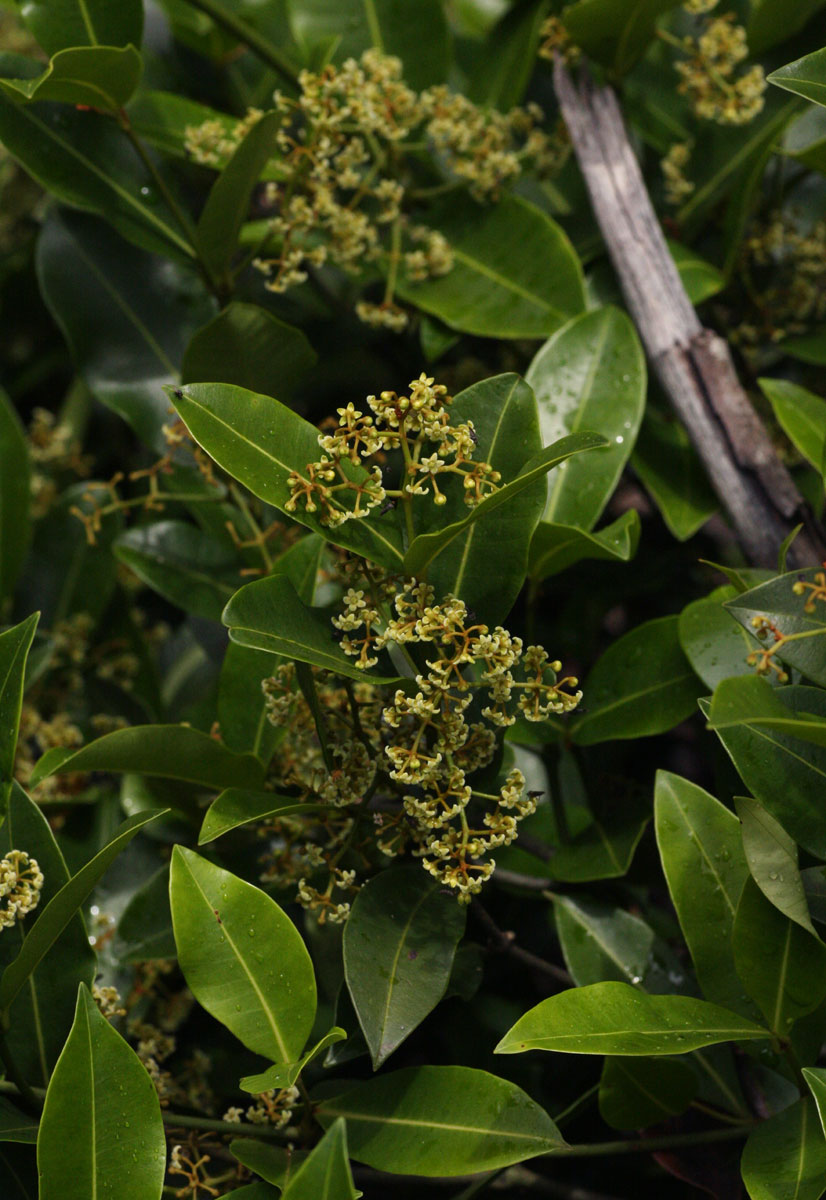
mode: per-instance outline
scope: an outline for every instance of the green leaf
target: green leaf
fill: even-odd
[[[533,582],[539,582],[585,559],[605,560],[616,562],[629,562],[634,556],[639,542],[640,530],[639,515],[635,509],[630,509],[609,525],[593,533],[574,526],[554,524],[543,521],[537,526],[531,543],[528,573]]]
[[[790,713],[789,708],[778,698],[778,694],[761,676],[752,675],[722,681],[714,693],[708,715],[708,727],[717,731],[739,725],[764,728],[826,748],[826,719],[807,713]]]
[[[18,1142],[30,1144],[36,1144],[39,1126],[38,1119],[17,1109],[6,1097],[0,1097],[0,1142]]]
[[[735,805],[741,824],[743,847],[752,877],[768,900],[784,915],[815,935],[808,909],[803,883],[799,872],[797,845],[776,820],[760,805],[750,797],[735,797]]]
[[[799,451],[818,471],[822,469],[826,447],[826,400],[808,390],[788,380],[763,378],[758,381],[763,392],[772,405],[775,416],[785,433]]]
[[[188,97],[161,90],[142,88],[128,105],[127,114],[134,132],[165,154],[183,159],[188,159],[187,142],[187,129],[200,126],[207,122],[216,122],[228,136],[237,126],[237,117],[210,107]]]
[[[549,482],[545,521],[591,529],[609,501],[633,447],[645,407],[646,385],[646,362],[634,326],[624,311],[608,306],[578,315],[551,336],[534,358],[525,376],[537,396],[543,445],[548,445],[583,428],[595,430],[606,438],[607,447],[598,454],[566,465]]]
[[[299,802],[293,797],[279,795],[273,792],[250,791],[238,788],[229,788],[221,793],[211,805],[204,817],[197,844],[203,845],[242,825],[272,817],[303,815],[318,812],[319,804]]]
[[[289,1063],[298,1059],[313,1026],[316,1007],[316,991],[312,963],[298,931],[278,905],[262,891],[179,845],[173,851],[170,885],[172,915],[179,962],[188,985],[200,1004],[251,1050],[275,1062]]]
[[[378,1170],[428,1177],[457,1175],[491,1170],[562,1148],[565,1143],[549,1115],[515,1085],[481,1070],[458,1066],[420,1066],[380,1075],[318,1105],[317,1117],[326,1128],[339,1117],[345,1117],[351,1157]]]
[[[265,1183],[261,1181],[235,1189],[229,1193],[225,1193],[226,1200],[277,1200],[280,1193]],[[249,1146],[255,1144],[248,1139],[243,1139],[245,1145]],[[274,1150],[277,1148],[266,1145],[267,1150]],[[238,1143],[231,1143],[231,1148]]]
[[[38,1139],[37,1154],[41,1200],[92,1200],[115,1195],[121,1200],[161,1200],[166,1162],[166,1141],[157,1092],[141,1060],[100,1013],[88,989],[80,985],[75,1020],[47,1091]]]
[[[66,47],[89,46],[124,46],[130,43],[140,45],[143,26],[143,8],[141,0],[119,0],[115,5],[109,0],[23,0],[21,14],[28,27],[48,55],[52,55]]]
[[[358,893],[344,932],[343,948],[345,976],[356,1013],[369,1048],[374,1068],[378,1068],[440,1002],[448,985],[457,945],[465,928],[465,911],[417,863],[388,869],[371,879]]]
[[[693,536],[718,509],[717,500],[709,484],[701,463],[682,425],[676,420],[649,406],[644,417],[631,461],[632,466],[657,506],[667,527],[677,540],[684,541]]]
[[[328,1129],[322,1138],[291,1178],[282,1193],[282,1200],[354,1200],[362,1194],[355,1189],[348,1159],[347,1128],[343,1119],[337,1119]]]
[[[826,1068],[813,1068],[803,1067],[802,1071],[814,1099],[822,1128],[826,1135]]]
[[[420,535],[413,540],[404,558],[403,570],[406,574],[417,575],[424,571],[435,558],[468,528],[514,498],[536,480],[572,456],[587,450],[604,447],[605,440],[601,435],[587,432],[580,432],[562,438],[533,458],[524,466],[516,478],[500,486],[499,490],[487,496],[462,519],[437,531]]]
[[[628,1131],[658,1124],[685,1111],[698,1092],[698,1083],[696,1071],[684,1060],[607,1057],[604,1065],[599,1088],[599,1105],[601,1117],[614,1129]]]
[[[725,586],[717,589],[708,596],[692,602],[683,609],[679,617],[678,633],[682,649],[697,674],[708,688],[713,689],[723,680],[734,676],[753,675],[753,669],[747,662],[748,655],[759,646],[759,642],[723,608],[723,603],[739,594],[734,586]]]
[[[279,1090],[293,1085],[308,1063],[335,1044],[346,1039],[348,1035],[344,1029],[335,1026],[316,1043],[295,1063],[275,1064],[263,1072],[240,1079],[240,1088],[254,1095],[271,1090]]]
[[[242,224],[247,215],[253,190],[259,179],[264,167],[274,150],[275,135],[283,119],[278,112],[268,112],[255,122],[212,187],[197,225],[197,239],[201,259],[217,279],[224,278],[230,267],[237,245]]]
[[[693,713],[699,689],[696,678],[680,646],[677,634],[678,616],[670,616],[647,621],[615,641],[599,659],[582,687],[588,712],[573,721],[570,732],[574,741],[581,745],[591,745],[599,742],[648,736],[668,730]]]
[[[826,996],[826,945],[781,913],[764,895],[751,876],[745,884],[737,911],[732,937],[732,946],[737,972],[747,992],[757,1003],[772,1031],[780,1037],[786,1037],[793,1022],[816,1008]]]
[[[47,752],[37,763],[31,779],[32,787],[50,775],[73,771],[94,771],[125,772],[186,781],[217,789],[235,786],[253,788],[263,783],[263,765],[251,755],[237,755],[230,752],[219,742],[200,731],[185,725],[144,725],[116,730],[77,750],[56,748]]]
[[[290,396],[298,383],[315,363],[318,357],[302,330],[281,320],[260,306],[233,300],[221,313],[195,334],[187,347],[183,358],[182,377],[185,383],[206,382],[220,382],[237,385],[267,395]]]
[[[721,291],[726,285],[726,277],[713,264],[702,258],[692,249],[684,244],[668,239],[669,251],[677,267],[681,280],[690,300],[693,305],[698,305]]]
[[[18,993],[67,927],[98,881],[113,861],[143,827],[166,811],[160,809],[136,814],[122,823],[111,840],[55,893],[38,914],[26,935],[19,953],[6,967],[0,980],[0,1010],[6,1014]]]
[[[515,3],[488,33],[483,48],[475,59],[467,90],[468,96],[482,107],[489,105],[506,112],[521,102],[534,70],[542,26],[547,15],[549,6],[548,0],[541,0],[536,4]]]
[[[523,585],[531,536],[542,512],[545,491],[543,481],[537,480],[491,517],[474,522],[430,564],[427,578],[441,596],[449,593],[459,597],[486,623],[492,625],[506,618]],[[517,375],[510,373],[485,379],[461,392],[451,404],[451,420],[455,425],[472,420],[478,441],[475,457],[492,465],[506,482],[517,476],[529,461],[542,450],[535,397],[527,384]],[[445,504],[414,507],[414,525],[417,535],[432,532],[464,520],[469,511],[459,477],[444,485]],[[490,562],[497,561],[497,573],[491,573]]]
[[[121,963],[133,963],[156,959],[170,959],[175,957],[176,952],[169,899],[169,868],[165,865],[132,893],[117,923],[113,952]]]
[[[162,391],[162,385],[176,382],[183,352],[191,335],[213,315],[214,305],[195,272],[130,245],[98,219],[76,212],[51,210],[43,226],[37,248],[38,274],[43,297],[67,340],[78,370],[95,398],[122,416],[145,443],[163,454],[167,448],[161,427],[169,421],[169,403]],[[78,294],[83,294],[83,306],[77,304]]]
[[[262,499],[283,511],[290,496],[288,482],[291,471],[305,472],[307,463],[318,461],[321,452],[318,442],[318,430],[277,400],[226,384],[200,383],[174,391],[174,405],[195,439],[221,467]],[[400,569],[403,557],[400,534],[395,524],[385,518],[351,520],[333,529],[322,525],[315,514],[306,512],[300,505],[291,518],[321,534],[329,541],[352,550],[392,570]]]
[[[787,40],[804,27],[809,20],[824,7],[825,0],[799,0],[791,11],[782,0],[752,0],[751,9],[746,28],[751,55],[756,57],[777,44]]]
[[[821,326],[808,335],[783,341],[781,347],[784,352],[802,361],[813,365],[822,366],[826,365],[826,329]]]
[[[149,587],[186,612],[219,622],[224,608],[235,591],[241,578],[237,554],[231,548],[186,522],[174,520],[160,520],[147,525],[134,527],[119,535],[113,546],[116,557],[130,568]]]
[[[16,582],[26,554],[30,537],[31,470],[28,446],[23,427],[7,394],[0,388],[0,604],[11,592]]]
[[[155,183],[130,144],[111,117],[91,111],[79,111],[70,106],[41,103],[21,106],[0,89],[0,140],[21,166],[57,200],[77,208],[101,214],[127,239],[147,249],[194,262],[195,251],[165,207],[156,202]]]
[[[704,994],[712,1001],[738,1009],[742,1008],[742,991],[735,968],[731,944],[731,936],[738,904],[748,876],[748,867],[741,843],[739,824],[735,815],[699,786],[669,772],[659,771],[656,778],[654,810],[657,842],[670,894]]]
[[[417,91],[431,84],[445,82],[450,60],[449,32],[440,0],[287,0],[287,9],[291,28],[297,41],[311,47],[333,40],[335,45],[334,61],[340,63],[349,57],[359,58],[364,50],[374,47],[383,53],[401,58],[404,65],[404,80]]]
[[[741,1159],[742,1176],[751,1200],[820,1200],[826,1168],[826,1145],[814,1101],[808,1097],[798,1101],[757,1125],[750,1134]]]
[[[391,675],[382,675],[356,667],[354,658],[346,655],[334,639],[329,614],[304,605],[298,596],[292,583],[286,575],[273,575],[246,585],[233,595],[223,614],[224,623],[229,627],[232,640],[253,648],[278,654],[336,672],[347,677],[380,683],[393,682],[399,677]]]
[[[9,1048],[20,1071],[32,1085],[46,1087],[72,1024],[78,985],[82,982],[91,986],[96,971],[96,955],[90,944],[82,916],[77,911],[9,1008],[10,1027],[6,1035]],[[18,956],[34,917],[48,905],[70,878],[63,857],[43,812],[16,784],[12,791],[7,817],[0,831],[0,854],[4,855],[13,849],[22,849],[35,858],[44,877],[39,906],[31,916],[4,931],[0,943],[0,972]]]
[[[616,980],[638,985],[646,974],[654,942],[654,931],[641,919],[614,905],[586,897],[553,895],[556,928],[566,965],[576,984],[582,986],[608,980]]]
[[[269,721],[266,699],[261,687],[262,681],[272,676],[278,664],[277,657],[266,652],[254,650],[231,641],[227,646],[221,670],[217,703],[219,721],[224,742],[229,749],[236,753],[251,752],[264,763],[268,763],[276,746],[284,731]]]
[[[445,276],[417,283],[401,280],[396,289],[400,297],[455,329],[480,336],[514,338],[547,336],[586,306],[580,262],[563,229],[531,203],[508,194],[494,206],[481,206],[468,199],[457,199],[428,214],[427,225],[439,230],[450,242],[455,264]]]
[[[622,75],[641,57],[655,33],[657,18],[676,6],[679,0],[578,0],[564,10],[563,21],[571,37],[591,57]]]
[[[716,731],[748,790],[795,839],[800,845],[818,858],[826,859],[826,832],[822,812],[822,798],[826,772],[826,749],[755,723],[731,725]],[[826,696],[822,689],[796,686],[777,688],[777,697],[793,716],[800,712],[826,718]]]
[[[680,1054],[705,1046],[727,1041],[766,1039],[769,1031],[727,1009],[693,997],[673,995],[650,995],[622,982],[604,982],[561,992],[541,1002],[522,1016],[497,1045],[495,1053],[519,1053],[533,1049],[583,1054],[640,1055],[646,1056]]]
[[[262,1178],[267,1183],[258,1183],[250,1186],[267,1189],[260,1195],[250,1195],[248,1200],[268,1200],[281,1194],[266,1185],[273,1184],[282,1189],[291,1176],[306,1157],[306,1153],[287,1146],[280,1146],[247,1137],[239,1137],[230,1142],[230,1151],[240,1162]],[[228,1194],[240,1200],[247,1200],[246,1188]]]
[[[27,658],[37,627],[39,614],[35,614],[0,635],[0,823],[5,816],[13,783],[13,774],[17,745]]]
[[[826,46],[776,70],[766,77],[770,83],[801,96],[815,103],[826,106]]]
[[[114,114],[124,106],[139,84],[143,68],[142,59],[135,47],[131,45],[123,48],[108,46],[78,47],[59,51],[52,59],[44,73],[33,79],[1,79],[0,86],[13,101],[53,101],[87,106]]]

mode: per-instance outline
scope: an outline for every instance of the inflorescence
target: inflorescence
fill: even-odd
[[[44,877],[36,860],[23,851],[12,849],[0,861],[0,930],[12,927],[17,921],[36,908],[39,903]]]

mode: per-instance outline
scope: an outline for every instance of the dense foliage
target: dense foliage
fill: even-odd
[[[4,0],[0,13],[0,306],[0,887],[0,1179],[4,1200],[236,1196],[241,1200],[430,1196],[710,1196],[816,1200],[826,1189],[826,826],[826,566],[785,569],[793,533],[768,571],[745,561],[689,439],[654,380],[607,256],[553,91],[552,59],[595,72],[614,86],[690,301],[735,349],[738,370],[800,491],[821,516],[826,458],[826,59],[819,0],[175,0]]]

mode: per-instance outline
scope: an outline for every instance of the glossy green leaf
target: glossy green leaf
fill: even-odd
[[[221,670],[217,702],[219,720],[223,739],[228,748],[236,753],[250,752],[263,762],[269,762],[274,749],[284,732],[269,721],[266,699],[261,686],[263,680],[272,676],[278,664],[276,656],[263,651],[257,651],[230,641],[227,646]]]
[[[826,1068],[810,1068],[804,1067],[802,1071],[814,1099],[822,1128],[826,1135]]]
[[[777,44],[785,41],[804,27],[824,6],[826,0],[799,0],[791,10],[782,0],[752,0],[750,16],[746,26],[750,51],[755,56],[762,54],[768,49]]]
[[[117,538],[113,547],[116,557],[125,564],[148,586],[184,611],[219,622],[225,606],[242,581],[237,554],[225,544],[219,542],[193,525],[177,520],[162,520],[129,529]]]
[[[33,79],[0,79],[0,86],[13,101],[53,101],[86,106],[115,114],[127,102],[137,87],[144,67],[140,55],[133,45],[123,48],[94,45],[62,50],[55,54],[45,72]]]
[[[693,536],[718,509],[717,500],[710,486],[699,458],[681,423],[649,406],[644,417],[631,461],[631,465],[654,501],[672,535],[681,542]]]
[[[826,46],[776,70],[768,76],[768,81],[776,86],[792,92],[818,104],[826,105]]]
[[[291,1063],[277,1063],[261,1073],[244,1077],[239,1081],[241,1089],[255,1095],[271,1090],[278,1090],[293,1086],[307,1064],[334,1045],[346,1039],[348,1035],[345,1030],[339,1027],[334,1027],[308,1050],[298,1061]]]
[[[540,41],[542,25],[548,14],[549,0],[541,0],[536,4],[513,4],[487,34],[484,45],[474,63],[467,90],[469,97],[480,105],[490,105],[505,112],[521,102],[533,72]]]
[[[139,962],[156,959],[170,959],[175,957],[176,952],[169,899],[169,867],[164,866],[133,892],[117,923],[113,952],[120,962]]]
[[[279,654],[357,679],[367,679],[376,682],[392,682],[398,677],[357,668],[354,658],[345,654],[333,637],[334,630],[328,613],[303,605],[287,575],[274,575],[246,585],[235,594],[224,611],[223,620],[230,630],[231,639],[243,645]]]
[[[13,783],[13,774],[17,745],[27,658],[37,627],[39,614],[33,614],[24,621],[0,634],[0,823],[5,815]]]
[[[6,1015],[16,996],[70,923],[98,881],[114,860],[145,825],[163,814],[164,810],[159,809],[136,814],[122,823],[110,841],[58,890],[38,912],[34,922],[28,927],[25,938],[18,954],[6,967],[0,980],[0,1009]]]
[[[585,826],[564,842],[559,840],[556,829],[549,830],[544,826],[535,832],[540,844],[547,849],[547,856],[539,859],[517,844],[497,851],[497,862],[510,869],[544,877],[552,875],[554,879],[565,882],[580,882],[619,877],[627,873],[640,840],[650,819],[650,808],[630,804],[622,807],[610,806],[605,813],[586,813]],[[543,812],[541,807],[536,817],[529,819],[524,831],[534,833],[532,825]]]
[[[587,712],[575,719],[571,727],[571,736],[579,745],[589,745],[605,741],[648,736],[668,730],[693,713],[699,689],[696,678],[680,646],[677,631],[679,617],[670,616],[647,621],[615,641],[599,659],[583,685]]]
[[[735,970],[731,944],[731,936],[738,904],[748,876],[748,867],[742,846],[738,818],[699,786],[669,772],[659,771],[656,778],[654,811],[657,842],[670,894],[704,994],[714,1002],[740,1009],[742,1005],[742,988]]]
[[[437,228],[449,240],[455,264],[445,276],[417,283],[401,280],[396,290],[401,297],[455,329],[480,336],[514,338],[547,336],[586,306],[580,262],[563,230],[550,218],[527,201],[507,194],[496,206],[481,206],[468,199],[456,200],[427,216],[429,226]]]
[[[219,742],[198,730],[185,725],[144,725],[116,730],[77,750],[56,748],[47,752],[38,762],[32,776],[32,786],[50,775],[70,771],[95,771],[124,772],[182,780],[214,788],[238,787],[255,787],[263,783],[263,765],[251,755],[237,755],[230,752]]]
[[[619,73],[625,73],[643,53],[654,35],[658,18],[675,6],[680,0],[577,0],[565,9],[563,18],[566,27],[573,40],[591,57]]]
[[[739,902],[732,935],[732,946],[737,972],[747,992],[758,1004],[770,1029],[780,1037],[786,1037],[793,1022],[816,1008],[826,996],[826,945],[783,914],[767,899],[751,876],[746,882]]]
[[[334,40],[334,61],[342,62],[349,57],[359,58],[364,50],[374,47],[383,53],[402,58],[405,82],[416,89],[446,81],[450,56],[449,32],[440,0],[288,0],[287,7],[291,28],[297,41],[309,46]]]
[[[194,262],[194,250],[164,206],[156,202],[155,184],[135,151],[110,116],[59,104],[39,103],[21,106],[0,89],[0,140],[30,175],[58,200],[71,206],[103,215],[125,238],[147,249]]]
[[[82,916],[77,911],[10,1007],[10,1025],[6,1038],[18,1068],[34,1086],[46,1087],[72,1024],[78,985],[85,982],[90,987],[96,971],[96,956],[90,944]],[[12,792],[6,819],[0,830],[0,852],[3,856],[13,849],[22,849],[36,859],[44,877],[39,907],[32,914],[3,932],[0,942],[0,971],[4,970],[17,956],[34,921],[71,878],[56,840],[42,811],[16,784]]]
[[[327,1130],[322,1138],[291,1178],[282,1193],[282,1200],[354,1200],[362,1194],[355,1189],[348,1159],[347,1128],[344,1120],[338,1118]]]
[[[358,893],[345,929],[343,945],[345,979],[376,1070],[441,1001],[450,977],[456,948],[465,928],[465,911],[417,863],[385,870],[367,883]]]
[[[331,1099],[322,1100],[316,1115],[326,1128],[341,1116],[346,1120],[351,1157],[379,1170],[427,1177],[456,1175],[490,1170],[562,1148],[565,1143],[549,1115],[516,1085],[480,1070],[457,1066],[420,1066],[383,1074],[360,1084]],[[400,1128],[405,1130],[404,1139],[399,1136]]]
[[[0,603],[11,593],[23,563],[30,539],[30,482],[31,472],[28,447],[22,425],[7,394],[0,388]]]
[[[643,1055],[680,1054],[718,1042],[765,1039],[769,1036],[767,1030],[723,1007],[693,997],[674,995],[648,995],[626,983],[604,982],[561,992],[541,1002],[521,1017],[496,1046],[496,1053],[519,1053],[534,1049],[583,1054]]]
[[[240,879],[180,845],[173,850],[170,884],[172,915],[179,962],[190,989],[202,1006],[250,1049],[274,1062],[290,1063],[298,1059],[313,1025],[316,1007],[316,991],[312,963],[298,931],[278,905],[260,889]]]
[[[259,1183],[249,1186],[267,1189],[260,1195],[250,1195],[249,1200],[267,1200],[282,1193],[267,1186],[272,1183],[281,1189],[306,1156],[305,1152],[296,1150],[289,1146],[281,1146],[247,1137],[239,1137],[230,1142],[230,1151],[240,1162],[262,1178],[267,1183]],[[245,1188],[228,1194],[240,1200],[247,1200]]]
[[[523,585],[531,536],[544,507],[544,481],[538,479],[493,514],[471,524],[429,564],[428,579],[438,594],[457,594],[486,624],[493,625],[506,619]],[[451,406],[451,421],[457,424],[472,420],[478,441],[474,456],[500,472],[504,481],[512,480],[542,449],[535,398],[529,386],[517,375],[510,373],[487,378],[458,393]],[[459,477],[441,485],[447,502],[440,507],[428,504],[414,507],[413,517],[416,534],[423,535],[464,520],[470,512]],[[498,568],[493,574],[489,567],[494,558]]]
[[[812,925],[798,863],[798,855],[796,843],[764,808],[750,797],[736,797],[735,805],[741,825],[743,847],[752,877],[768,900],[787,917],[814,935],[815,931]]]
[[[553,524],[543,521],[537,526],[531,543],[528,573],[532,580],[539,582],[585,559],[627,562],[635,556],[641,530],[639,516],[635,509],[630,509],[600,531],[590,532],[571,525]]]
[[[238,788],[230,788],[223,791],[213,802],[205,815],[199,835],[199,846],[212,841],[233,829],[255,821],[283,816],[312,814],[318,810],[319,804],[299,802],[293,797],[279,795],[273,792],[250,791]]]
[[[45,51],[51,55],[67,47],[86,46],[123,46],[129,43],[140,45],[143,26],[143,8],[141,0],[119,0],[115,5],[109,0],[22,0],[21,14],[28,27]]]
[[[0,1142],[18,1142],[30,1144],[36,1144],[39,1126],[38,1119],[21,1111],[5,1097],[0,1097]]]
[[[646,974],[654,942],[654,931],[640,918],[614,905],[582,896],[555,895],[553,899],[556,928],[566,965],[575,983],[582,986],[608,980],[617,980],[638,985]]]
[[[750,1134],[741,1159],[742,1176],[751,1200],[821,1200],[826,1170],[826,1144],[814,1101],[807,1097],[774,1114],[770,1119],[759,1123]]]
[[[605,441],[600,434],[581,432],[564,437],[527,462],[515,479],[501,485],[498,491],[490,494],[460,520],[439,530],[416,537],[405,554],[403,567],[405,574],[418,575],[457,538],[473,525],[515,498],[535,481],[560,464],[564,464],[570,457],[588,450],[603,448]]]
[[[723,680],[735,676],[752,675],[754,668],[747,663],[748,655],[759,647],[759,642],[726,611],[723,603],[739,594],[735,587],[728,585],[717,589],[708,596],[692,602],[683,609],[679,618],[678,632],[681,646],[692,667],[708,688],[713,689]]]
[[[290,396],[298,382],[316,362],[317,356],[306,336],[302,330],[281,320],[260,306],[233,300],[221,313],[195,334],[187,347],[183,357],[182,376],[185,383],[218,382],[238,385],[266,395]]]
[[[525,376],[537,397],[543,445],[548,446],[556,440],[581,429],[593,430],[605,436],[608,446],[599,453],[566,465],[550,479],[544,521],[577,526],[588,531],[595,524],[612,494],[633,447],[645,407],[646,364],[634,326],[624,311],[608,306],[575,317],[550,337],[534,358]]]
[[[826,858],[826,827],[823,822],[822,803],[823,788],[826,781],[826,749],[758,724],[732,724],[717,732],[748,790],[803,847],[818,858]],[[777,688],[777,697],[788,709],[792,718],[801,712],[826,718],[826,697],[822,689],[797,686]]]
[[[201,260],[217,279],[224,278],[230,267],[237,245],[242,224],[247,215],[253,190],[259,179],[264,166],[274,150],[275,136],[282,119],[278,112],[268,112],[254,123],[213,185],[198,221],[197,236]]]
[[[292,471],[305,472],[307,463],[317,461],[321,453],[318,442],[318,430],[277,400],[226,384],[200,383],[173,392],[173,403],[193,436],[222,467],[262,499],[284,511],[289,498],[288,478]],[[300,505],[290,516],[336,544],[353,550],[392,570],[400,568],[403,556],[399,531],[389,516],[347,521],[334,529],[322,525],[315,514],[306,512]]]
[[[42,1115],[37,1150],[41,1200],[100,1200],[116,1196],[121,1200],[160,1200],[165,1175],[166,1141],[157,1092],[141,1060],[100,1013],[88,989],[80,985],[75,1020],[49,1085]]]
[[[741,678],[724,680],[715,691],[708,715],[708,727],[718,732],[731,726],[745,725],[750,728],[763,728],[826,748],[826,718],[803,712],[793,712],[779,699],[777,694],[762,677],[753,674]]]
[[[726,285],[726,277],[713,264],[702,258],[692,249],[682,243],[668,240],[668,248],[676,265],[682,282],[691,303],[697,305],[723,290]]]
[[[45,301],[66,338],[78,370],[95,398],[124,417],[143,441],[159,452],[167,450],[161,427],[170,420],[169,401],[162,391],[163,385],[176,382],[182,357],[190,336],[214,314],[214,304],[198,277],[188,268],[165,261],[126,242],[100,220],[85,214],[53,210],[47,217],[38,242],[37,262],[40,284]],[[79,292],[83,294],[83,306],[76,303]]]
[[[761,389],[771,404],[776,418],[786,434],[798,450],[818,471],[822,469],[826,447],[826,400],[789,380],[764,378],[759,380]]]
[[[658,1124],[685,1111],[698,1092],[697,1072],[685,1060],[607,1057],[604,1065],[599,1088],[599,1105],[601,1117],[614,1129],[628,1131]]]

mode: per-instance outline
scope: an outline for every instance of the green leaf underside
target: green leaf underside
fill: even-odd
[[[640,519],[636,510],[631,509],[609,525],[598,531],[590,532],[574,526],[541,522],[537,527],[531,543],[528,573],[534,582],[539,582],[585,559],[626,562],[635,556],[640,534]]]
[[[557,932],[567,967],[577,985],[582,986],[613,979],[638,985],[646,974],[654,943],[654,932],[644,921],[616,906],[585,897],[557,896],[553,900]]]
[[[320,804],[300,802],[293,797],[281,796],[273,792],[259,792],[236,788],[229,788],[220,793],[210,806],[205,815],[199,835],[199,845],[209,843],[231,830],[252,822],[274,817],[309,814],[319,811]]]
[[[630,1131],[657,1124],[684,1111],[695,1097],[698,1088],[697,1073],[690,1064],[682,1060],[607,1057],[600,1082],[599,1099],[600,1113],[605,1121],[615,1129]]]
[[[823,1180],[826,1173],[826,1145],[814,1101],[807,1096],[779,1112],[766,1121],[760,1122],[750,1135],[743,1152],[741,1163],[743,1179],[752,1200],[819,1200],[823,1191]]]
[[[251,1050],[276,1062],[290,1063],[298,1059],[312,1027],[317,1003],[312,963],[299,933],[277,904],[261,890],[178,845],[173,852],[170,889],[173,924],[180,965],[189,986],[201,1005]]]
[[[496,1046],[496,1053],[520,1053],[531,1049],[584,1054],[642,1055],[679,1054],[719,1042],[764,1039],[770,1035],[766,1029],[718,1005],[686,996],[662,995],[650,996],[625,983],[603,982],[563,992],[549,998],[527,1012]]]
[[[317,1117],[325,1127],[341,1116],[346,1120],[351,1157],[379,1170],[429,1177],[490,1170],[562,1148],[565,1144],[551,1118],[516,1085],[477,1069],[448,1066],[413,1067],[378,1076],[318,1105]]]
[[[814,934],[798,863],[797,844],[764,808],[750,797],[735,797],[735,806],[740,822],[744,850],[752,877],[768,900],[791,920]]]
[[[32,101],[56,101],[78,105],[85,105],[114,113],[125,105],[137,87],[142,73],[143,64],[140,56],[133,46],[119,48],[108,46],[76,47],[60,51],[54,56],[45,72],[34,79],[0,80],[0,85],[12,99]]]

